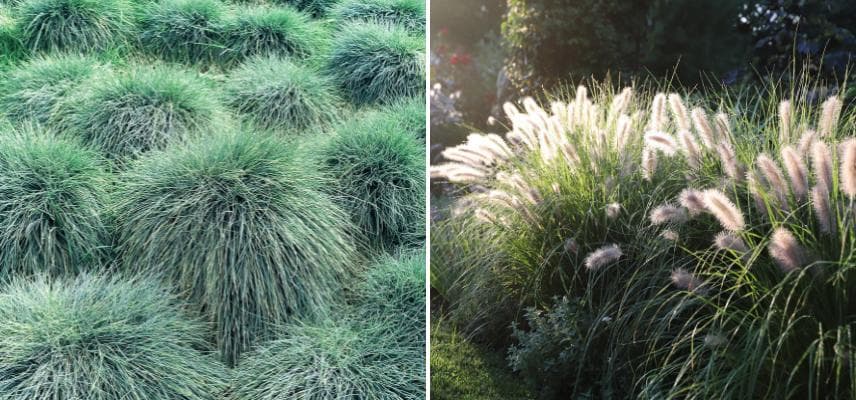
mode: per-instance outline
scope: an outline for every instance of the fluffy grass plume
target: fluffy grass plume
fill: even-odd
[[[289,60],[269,57],[261,57],[249,61],[231,73],[225,88],[226,103],[246,120],[263,129],[302,130],[315,125],[327,124],[337,117],[337,109],[341,101],[337,95],[335,85],[326,77],[319,74],[312,68],[296,64]]]
[[[332,8],[331,15],[339,21],[355,21],[377,22],[400,25],[415,33],[425,32],[425,0],[342,0]]]
[[[32,51],[54,51],[91,52],[104,51],[124,43],[128,34],[133,28],[130,3],[125,0],[26,0],[16,10],[20,38],[25,47]]]
[[[79,99],[68,106],[60,124],[65,130],[75,133],[87,144],[102,151],[105,156],[114,160],[123,161],[150,150],[163,148],[168,144],[211,127],[221,111],[217,97],[199,77],[193,73],[165,66],[146,67],[138,66],[114,75],[109,75],[91,82]]]
[[[255,56],[263,55],[286,56],[301,58],[305,58],[316,53],[326,40],[328,35],[324,28],[311,20],[309,16],[290,7],[272,7],[259,5],[239,8],[226,22],[223,31],[225,47],[222,57],[229,63],[234,63]]]
[[[327,61],[328,72],[337,82],[352,101],[357,104],[388,103],[403,97],[419,96],[424,91],[425,69],[424,61],[425,53],[425,45],[423,36],[412,34],[402,27],[370,23],[355,22],[345,25],[333,41],[331,52]]]
[[[371,320],[357,323],[344,320],[337,323],[327,322],[310,325],[294,324],[288,327],[282,338],[262,346],[246,359],[234,375],[232,397],[236,400],[283,400],[290,399],[313,400],[344,399],[423,399],[425,395],[424,364],[424,346],[403,343],[396,338],[385,333],[387,322]]]
[[[205,64],[215,62],[224,49],[222,42],[222,27],[225,12],[223,3],[218,0],[164,0],[148,4],[143,10],[140,19],[140,33],[139,37],[143,47],[151,54],[170,61],[193,64]]]
[[[15,122],[30,120],[44,125],[55,118],[60,104],[71,96],[80,94],[75,91],[80,84],[102,69],[101,65],[94,61],[85,57],[73,55],[63,55],[50,57],[37,57],[18,67],[6,73],[0,80],[0,107],[7,118]]]
[[[192,305],[214,324],[217,346],[224,361],[233,366],[242,352],[259,339],[271,338],[273,325],[285,323],[293,316],[308,316],[322,313],[340,292],[343,280],[349,279],[354,252],[349,240],[351,228],[348,217],[321,190],[329,183],[318,174],[319,168],[293,146],[267,135],[227,131],[174,147],[166,151],[153,152],[141,159],[122,177],[116,207],[119,242],[123,265],[134,271],[148,271],[162,275],[185,296]]]
[[[395,258],[387,255],[382,256],[370,269],[357,291],[357,304],[363,319],[387,320],[395,332],[399,333],[407,340],[420,343],[424,342],[425,326],[425,286],[426,280],[424,251],[408,251]]]
[[[205,326],[185,317],[168,292],[152,280],[135,278],[131,280],[84,274],[76,278],[50,279],[41,276],[31,280],[16,279],[4,286],[0,295],[0,390],[0,400],[80,399],[95,400],[138,399],[215,399],[224,386],[224,369],[215,359],[197,350],[205,347]]]
[[[4,132],[0,141],[0,278],[15,274],[32,274],[38,272],[58,275],[76,273],[82,265],[97,263],[103,261],[110,245],[103,215],[108,178],[101,168],[96,154],[67,139],[26,127],[20,132]]]
[[[366,241],[377,247],[390,249],[396,246],[418,244],[424,237],[425,190],[424,185],[424,145],[416,140],[393,119],[371,117],[352,120],[339,124],[331,138],[322,138],[323,142],[319,151],[327,173],[336,179],[335,192],[343,208],[350,213],[351,219],[361,230]]]

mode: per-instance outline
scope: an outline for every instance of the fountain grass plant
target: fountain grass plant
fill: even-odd
[[[350,215],[352,220],[361,231],[363,238],[374,247],[392,250],[399,246],[421,245],[424,235],[425,192],[424,183],[425,148],[394,118],[378,118],[370,116],[348,120],[336,126],[332,135],[319,137],[318,156],[323,162],[325,172],[335,179],[334,191],[338,201]]]
[[[352,278],[355,261],[354,247],[350,236],[353,231],[346,214],[321,191],[331,183],[319,174],[319,168],[295,146],[273,137],[235,129],[205,137],[167,150],[149,153],[124,174],[116,198],[116,210],[121,256],[126,269],[160,274],[183,295],[195,309],[214,325],[216,342],[222,359],[229,365],[235,365],[241,353],[254,344],[274,336],[275,326],[299,317],[322,316],[342,290],[342,284]]]
[[[425,2],[421,0],[342,0],[335,5],[330,13],[332,17],[341,22],[354,20],[370,22],[376,22],[401,25],[415,34],[424,33],[426,24],[425,9]]]
[[[122,163],[150,150],[161,149],[174,142],[188,138],[210,129],[223,113],[216,92],[195,73],[164,65],[147,66],[137,65],[111,75],[100,76],[90,82],[76,99],[66,105],[57,124],[64,131],[77,135],[87,144],[99,150],[108,158]]]
[[[96,153],[88,150],[72,140],[59,137],[32,127],[25,127],[19,130],[5,128],[0,143],[0,245],[0,280],[11,276],[41,273],[57,275],[78,273],[81,266],[105,262],[110,251],[110,242],[104,214],[106,191],[110,180],[103,169]]]
[[[343,26],[334,39],[327,60],[327,71],[335,80],[351,101],[359,105],[391,102],[406,97],[418,97],[424,93],[425,79],[425,36],[409,33],[405,28],[395,25],[359,22],[353,22]]]
[[[226,6],[219,0],[166,0],[148,4],[144,6],[139,19],[140,30],[139,39],[143,47],[147,52],[164,60],[194,65],[206,65],[215,63],[226,49],[224,45],[222,28],[226,12]]]
[[[420,399],[425,397],[425,357],[424,346],[400,341],[397,337],[387,334],[387,320],[368,320],[358,323],[346,319],[335,322],[326,321],[312,324],[293,324],[287,327],[281,338],[258,348],[245,359],[234,375],[233,400],[280,400],[296,398],[312,400],[354,398],[367,399]]]
[[[60,56],[36,57],[6,73],[0,80],[0,107],[7,118],[16,123],[31,121],[41,124],[46,124],[59,118],[60,106],[73,94],[78,94],[77,90],[82,83],[96,74],[108,73],[103,65],[90,58],[74,55],[58,55]]]
[[[42,276],[31,279],[16,278],[0,287],[0,317],[4,322],[0,327],[0,400],[75,399],[105,400],[122,398],[157,399],[216,399],[225,386],[225,370],[215,358],[199,350],[206,348],[205,336],[206,326],[185,316],[168,291],[152,279],[111,277],[100,275],[84,274],[74,278],[51,279]]]
[[[276,7],[260,5],[239,7],[224,23],[223,32],[225,48],[221,56],[227,64],[234,64],[255,56],[277,56],[303,59],[315,54],[325,45],[329,35],[324,27],[312,20],[309,16],[290,7]]]
[[[248,122],[262,129],[299,132],[311,127],[327,125],[338,117],[338,111],[342,102],[336,93],[336,87],[328,78],[318,73],[314,68],[297,64],[287,59],[268,57],[260,57],[248,61],[237,69],[232,71],[225,86],[225,102]]]
[[[128,36],[134,29],[131,4],[125,0],[26,0],[16,8],[17,27],[21,41],[26,49],[33,51],[101,52],[117,47],[128,46]]]

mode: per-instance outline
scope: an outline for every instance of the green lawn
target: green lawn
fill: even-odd
[[[471,342],[458,333],[447,322],[432,323],[431,342],[431,389],[432,399],[441,400],[488,400],[505,399],[516,400],[533,399],[534,397],[526,388],[524,382],[507,367],[504,352],[487,349]]]

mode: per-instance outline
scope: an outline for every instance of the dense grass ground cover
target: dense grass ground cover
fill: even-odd
[[[417,51],[372,81],[372,102],[352,101],[350,90],[359,90],[358,78],[330,66],[334,42],[346,23],[328,15],[335,1],[279,1],[163,0],[157,1],[21,0],[0,5],[0,319],[0,399],[289,399],[299,395],[321,399],[419,399],[425,396],[424,143],[425,134],[423,84],[399,93],[400,76],[424,57],[424,34],[391,23],[373,28],[381,48],[395,48],[401,31]],[[390,152],[375,165],[377,154],[341,145],[352,171],[330,169],[320,144],[347,134],[365,146]],[[375,60],[364,58],[348,63],[354,73],[375,67]],[[364,230],[357,215],[368,215],[380,225]],[[342,174],[367,180],[356,185]],[[424,25],[424,14],[409,16]],[[340,82],[353,82],[346,91]]]
[[[448,311],[447,318],[474,337],[509,349],[507,362],[544,398],[849,398],[853,396],[850,293],[853,251],[855,175],[854,114],[842,99],[809,81],[794,87],[774,86],[682,94],[676,89],[641,86],[617,91],[607,84],[560,93],[542,105],[530,98],[504,107],[509,123],[505,136],[472,134],[466,144],[443,151],[448,162],[434,168],[433,175],[455,184],[460,198],[432,231],[432,286]]]

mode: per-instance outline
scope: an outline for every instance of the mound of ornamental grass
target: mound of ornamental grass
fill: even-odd
[[[336,118],[341,101],[337,95],[335,85],[327,78],[312,68],[300,65],[288,60],[269,57],[252,59],[231,73],[225,86],[225,102],[247,121],[262,129],[276,129],[300,131],[312,126],[327,124]]]
[[[289,5],[294,7],[310,15],[315,18],[318,18],[326,16],[332,6],[336,4],[339,0],[273,0],[273,3]]]
[[[336,322],[324,322],[313,324],[293,324],[287,327],[281,339],[270,342],[258,348],[244,360],[233,377],[233,399],[238,400],[281,400],[298,398],[308,400],[341,399],[420,399],[425,397],[425,369],[424,346],[404,343],[386,333],[385,321],[364,321],[359,324],[346,320]]]
[[[327,38],[328,34],[323,27],[311,20],[309,16],[290,7],[250,6],[240,8],[227,19],[223,28],[223,39],[225,47],[222,54],[223,60],[228,64],[233,64],[255,56],[277,56],[299,58],[305,58],[316,53],[323,45]]]
[[[419,245],[424,237],[425,193],[424,146],[405,131],[395,118],[376,118],[370,115],[369,118],[357,118],[338,124],[330,137],[320,137],[321,143],[318,147],[318,155],[324,163],[324,169],[336,182],[334,188],[337,199],[344,209],[349,212],[352,220],[361,230],[363,239],[375,247],[391,250],[400,245]]]
[[[9,131],[7,127],[0,138],[0,278],[18,274],[28,275],[39,272],[55,275],[76,273],[82,265],[90,265],[105,261],[110,245],[104,220],[105,194],[109,181],[99,162],[97,154],[66,138],[28,128],[18,131]]]
[[[127,45],[127,35],[134,30],[131,5],[127,0],[25,0],[16,8],[17,28],[24,47],[32,51],[100,52]]]
[[[23,52],[22,44],[18,38],[14,19],[11,17],[9,7],[4,5],[0,4],[0,64],[9,63],[20,58]]]
[[[116,161],[123,162],[150,150],[164,148],[169,144],[189,137],[211,128],[222,112],[217,96],[209,86],[197,74],[172,67],[156,65],[157,66],[136,66],[124,71],[94,79],[82,91],[78,98],[66,106],[59,124],[64,130],[78,136],[87,144],[101,151],[106,157]]]
[[[7,118],[15,122],[21,122],[30,120],[40,124],[46,124],[53,120],[57,119],[60,111],[60,105],[70,97],[79,95],[76,89],[86,80],[95,74],[105,72],[100,64],[92,59],[75,55],[59,55],[61,56],[37,57],[7,72],[0,80],[0,107]]]
[[[422,97],[413,97],[400,100],[378,108],[376,111],[369,112],[366,118],[388,119],[390,124],[397,124],[401,130],[410,134],[420,143],[424,142],[426,135],[426,119],[425,112],[426,108],[425,99]]]
[[[241,353],[259,340],[272,338],[273,326],[287,322],[294,317],[322,314],[341,292],[342,283],[351,279],[354,253],[347,216],[321,191],[329,182],[318,174],[319,168],[296,147],[269,136],[237,131],[226,131],[163,151],[150,153],[124,174],[117,194],[116,215],[121,255],[126,269],[151,272],[161,275],[184,295],[191,305],[214,324],[216,341],[222,360],[233,366]]]
[[[330,53],[327,58],[327,70],[352,102],[356,104],[389,103],[401,98],[419,96],[424,93],[425,71],[425,41],[423,36],[409,33],[406,29],[400,26],[374,23],[355,22],[344,25],[333,40]]]
[[[85,274],[73,278],[54,279],[39,277],[32,279],[14,279],[0,288],[0,388],[0,400],[80,399],[109,400],[124,398],[149,399],[215,399],[224,386],[224,368],[212,357],[201,352],[205,347],[206,326],[187,318],[173,302],[173,297],[157,283],[148,279],[124,279]]]
[[[139,19],[140,31],[139,38],[143,47],[148,53],[169,61],[188,64],[208,64],[217,61],[225,49],[223,43],[222,27],[226,13],[225,6],[220,0],[164,0],[144,6]]]
[[[335,5],[330,12],[331,16],[339,21],[356,21],[375,22],[400,25],[416,34],[424,32],[426,23],[425,10],[425,1],[421,0],[342,0]]]
[[[371,320],[388,320],[393,332],[398,332],[404,340],[413,343],[425,343],[425,286],[426,282],[425,263],[425,253],[421,251],[410,251],[395,257],[386,255],[377,260],[367,273],[365,279],[357,289],[357,307],[361,318]]]

